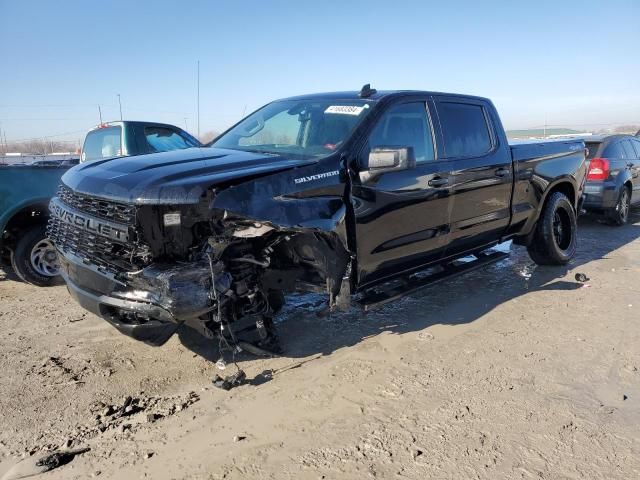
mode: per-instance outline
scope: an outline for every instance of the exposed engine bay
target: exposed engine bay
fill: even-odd
[[[49,225],[49,235],[62,255],[63,274],[71,292],[85,307],[106,319],[122,332],[153,345],[163,345],[181,324],[186,324],[209,338],[221,339],[221,346],[233,352],[242,347],[257,354],[277,353],[278,349],[272,318],[284,305],[286,292],[300,291],[328,293],[330,308],[344,307],[350,299],[350,256],[337,233],[301,228],[284,228],[231,215],[227,211],[213,208],[216,192],[210,191],[195,205],[151,205],[133,206],[101,200],[77,193],[63,185],[51,204],[52,218]],[[256,330],[259,338],[252,344],[237,337],[235,330],[239,331]]]

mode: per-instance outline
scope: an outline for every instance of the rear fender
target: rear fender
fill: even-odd
[[[570,200],[577,214],[580,199],[583,190],[583,186],[578,187],[575,178],[570,175],[563,175],[547,185],[547,188],[541,192],[539,203],[521,230],[516,241],[517,244],[529,245],[535,231],[535,227],[541,215],[547,199],[551,193],[560,190],[564,190],[571,191],[571,196]]]

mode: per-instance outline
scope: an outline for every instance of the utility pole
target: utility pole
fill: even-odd
[[[547,117],[545,113],[545,120],[543,134],[543,138],[546,139],[547,137]]]
[[[101,126],[103,122],[102,119],[101,108],[99,104],[98,106],[99,114],[100,124]]]
[[[117,94],[119,105],[120,116],[120,120],[123,121],[122,109],[121,102],[121,95],[119,94]]]
[[[187,117],[184,117],[185,131],[189,132],[188,131]]]
[[[200,62],[198,59],[197,64],[197,132],[198,140],[200,140]]]

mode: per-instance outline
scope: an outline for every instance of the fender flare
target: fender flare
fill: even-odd
[[[39,197],[37,198],[31,198],[20,203],[15,206],[9,210],[3,213],[0,217],[0,233],[5,231],[7,226],[15,216],[19,212],[30,207],[35,207],[39,208],[44,206],[48,213],[48,206],[51,199],[50,197]]]

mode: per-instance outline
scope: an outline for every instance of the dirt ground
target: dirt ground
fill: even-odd
[[[217,347],[186,329],[161,348],[148,347],[124,336],[72,302],[63,286],[41,290],[18,282],[8,273],[0,272],[0,369],[0,476],[21,458],[64,447],[90,447],[68,464],[37,477],[45,479],[125,478],[180,479],[355,479],[370,478],[587,479],[640,478],[640,212],[634,212],[632,224],[619,228],[605,226],[590,218],[581,219],[579,254],[568,268],[535,267],[522,247],[511,246],[509,259],[424,290],[366,316],[358,310],[322,318],[315,297],[300,298],[279,317],[279,331],[285,351],[284,357],[269,360],[240,356],[239,361],[251,382],[228,393],[213,387]],[[591,277],[584,287],[573,279],[576,271]]]

